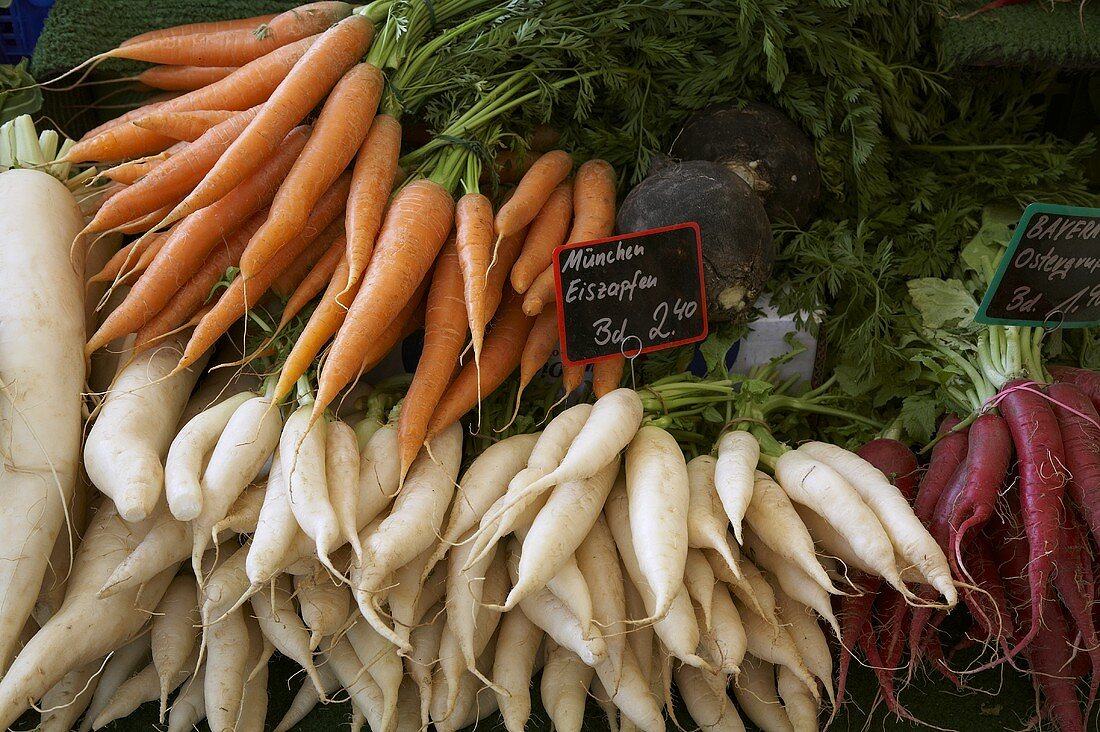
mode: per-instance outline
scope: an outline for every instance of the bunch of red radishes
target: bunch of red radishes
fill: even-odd
[[[927,466],[918,481],[917,459],[907,447],[892,440],[874,440],[859,453],[893,479],[947,555],[972,623],[960,646],[984,642],[997,656],[979,669],[1007,662],[1028,672],[1043,700],[1042,711],[1064,732],[1082,730],[1100,684],[1100,634],[1097,630],[1096,550],[1100,541],[1100,373],[1066,367],[1050,367],[1053,384],[1021,380],[1009,381],[980,415],[963,423],[953,416],[943,420]],[[944,653],[941,626],[948,612],[930,607],[909,607],[892,588],[881,589],[878,579],[856,579],[864,594],[843,599],[839,616],[843,631],[840,695],[853,652],[858,650],[875,671],[885,704],[899,716],[910,716],[896,698],[895,681],[906,647],[909,651],[908,672],[926,660],[955,683],[961,683]]]

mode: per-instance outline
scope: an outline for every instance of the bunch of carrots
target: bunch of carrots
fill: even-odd
[[[279,355],[272,399],[278,405],[304,376],[317,378],[311,424],[352,384],[421,323],[425,329],[425,349],[400,415],[402,475],[422,445],[455,422],[519,367],[524,386],[551,356],[558,342],[551,254],[557,245],[611,235],[615,217],[615,171],[605,162],[591,159],[575,170],[571,155],[554,149],[535,159],[502,206],[480,191],[481,149],[463,142],[507,110],[538,93],[521,73],[511,76],[427,144],[402,158],[401,109],[417,91],[405,92],[400,103],[385,94],[387,79],[404,78],[424,65],[445,34],[410,52],[431,26],[413,12],[400,42],[385,21],[385,9],[324,0],[274,16],[153,31],[101,56],[159,63],[141,76],[152,85],[186,92],[139,108],[91,131],[67,152],[67,162],[113,164],[101,173],[109,182],[100,206],[82,233],[90,238],[116,232],[134,237],[89,281],[110,283],[116,304],[87,342],[87,356],[132,335],[131,358],[184,330],[190,333],[176,371],[193,366],[234,324],[252,314],[270,293],[286,300],[257,353],[269,352],[277,334],[297,333]],[[620,385],[623,361],[599,363],[592,377],[598,396]],[[457,0],[435,5],[435,23],[488,3]],[[583,383],[583,368],[565,368],[566,392]],[[482,22],[497,9],[468,20]]]

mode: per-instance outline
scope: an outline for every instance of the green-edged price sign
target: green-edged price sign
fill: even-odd
[[[1054,328],[1090,327],[1100,324],[1100,209],[1033,203],[1026,208],[975,317],[979,323]]]

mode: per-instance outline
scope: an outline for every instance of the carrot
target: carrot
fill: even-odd
[[[284,326],[310,301],[324,290],[336,271],[342,266],[346,268],[345,256],[346,250],[345,236],[343,232],[343,222],[337,220],[330,224],[317,240],[331,243],[321,256],[310,265],[309,270],[288,293],[288,298],[281,317],[280,327]],[[273,284],[273,290],[280,294],[287,291],[284,287],[288,284],[281,281],[285,273]],[[305,257],[311,250],[307,250],[288,268],[288,272],[309,259]]]
[[[468,193],[459,200],[455,208],[456,248],[462,273],[464,295],[476,369],[480,367],[480,358],[486,324],[488,320],[485,304],[486,287],[494,236],[492,216],[492,203],[487,197],[479,193]]]
[[[567,364],[563,362],[562,381],[563,379],[563,390],[565,394],[570,394],[580,387],[584,380],[586,365],[581,365]]]
[[[574,180],[573,200],[574,210],[574,221],[567,243],[574,243],[604,238],[612,235],[614,231],[616,211],[616,184],[615,173],[611,165],[603,160],[594,159],[586,162],[580,166]]]
[[[303,301],[303,305],[324,289],[346,247],[343,236],[343,221],[337,220],[331,223],[315,238],[328,247],[324,249],[309,248],[296,258],[287,269],[275,280],[271,290],[284,299],[291,297],[299,288],[307,276],[313,275],[314,279],[320,279],[319,284],[311,285],[317,288]],[[321,266],[320,270],[314,271],[324,258],[328,258]],[[286,316],[284,307],[284,316],[288,319],[294,315]]]
[[[114,166],[100,173],[99,177],[106,178],[114,182],[129,185],[134,183],[168,159],[172,155],[186,147],[186,143],[177,143],[179,149],[175,150],[171,148],[157,155],[138,159]]]
[[[150,31],[134,36],[121,43],[119,47],[125,47],[133,44],[170,37],[186,35],[215,33],[232,30],[253,30],[263,24],[270,22],[278,14],[268,14],[249,18],[220,21],[209,21],[173,26]]]
[[[194,142],[153,169],[140,181],[112,196],[99,210],[86,228],[87,232],[105,231],[153,212],[168,204],[174,205],[185,196],[258,112],[258,108],[241,112],[236,116],[212,128]]]
[[[425,300],[424,296],[428,286],[427,279],[419,287],[407,304],[397,316],[381,338],[374,342],[364,357],[363,364],[360,370],[360,375],[367,373],[376,366],[402,341],[422,326],[424,321],[425,305]]]
[[[136,240],[124,246],[110,258],[100,271],[88,278],[87,284],[99,282],[111,282],[121,273],[125,267],[140,261],[141,257],[151,248],[159,249],[168,233],[162,232],[143,240]]]
[[[209,130],[241,113],[230,110],[191,110],[174,112],[155,112],[139,118],[133,122],[137,126],[181,141],[192,142],[198,139]]]
[[[322,414],[338,392],[355,377],[367,347],[389,324],[405,304],[413,289],[425,278],[453,223],[453,198],[445,188],[427,179],[420,179],[406,186],[394,197],[382,226],[372,257],[346,319],[335,339],[328,357],[320,373],[314,418]]]
[[[64,162],[80,162],[127,158],[156,152],[160,141],[170,139],[133,125],[136,119],[155,111],[159,112],[222,109],[243,111],[265,102],[317,38],[313,36],[283,47],[242,67],[222,80],[163,103],[143,107],[125,114],[108,124],[95,129],[79,141],[64,157]]]
[[[276,403],[292,390],[298,380],[312,365],[314,358],[338,331],[348,315],[348,308],[356,293],[352,291],[344,292],[346,281],[334,276],[330,281],[318,304],[285,360],[274,390]],[[387,330],[379,335],[383,337]]]
[[[353,171],[352,186],[346,211],[347,250],[349,265],[347,286],[351,287],[362,275],[368,265],[397,171],[401,142],[401,127],[397,120],[387,114],[376,116],[357,156]]]
[[[544,311],[546,307],[556,301],[556,287],[553,264],[549,264],[534,280],[524,293],[523,308],[525,313],[530,316],[534,316]]]
[[[556,311],[546,310],[537,316],[525,343],[521,354],[519,367],[520,371],[519,384],[516,399],[516,408],[513,418],[518,414],[519,405],[525,388],[548,361],[557,345],[559,336]]]
[[[159,65],[145,70],[136,77],[137,81],[151,88],[169,91],[192,91],[221,80],[238,69],[240,66],[191,66]]]
[[[597,399],[618,388],[622,380],[625,364],[625,358],[621,356],[614,357],[594,363],[593,368],[593,391]],[[551,311],[556,315],[556,311]]]
[[[132,259],[128,264],[129,268],[119,274],[115,281],[118,285],[127,285],[132,286],[148,267],[167,239],[167,233],[163,236],[154,235],[148,239],[148,245],[141,251],[135,251],[136,259]]]
[[[254,214],[237,230],[215,245],[197,272],[175,292],[162,309],[137,331],[135,338],[134,353],[141,352],[188,321],[210,297],[213,288],[224,275],[228,267],[235,266],[254,232],[261,226],[267,215],[267,208]]]
[[[101,59],[116,58],[163,64],[205,66],[237,66],[247,63],[290,43],[323,31],[336,21],[351,14],[352,5],[341,2],[320,2],[286,11],[262,26],[253,29],[237,28],[214,32],[164,36],[150,40],[133,42],[93,57],[92,63]]]
[[[276,151],[283,137],[310,112],[356,62],[369,46],[373,36],[373,24],[363,15],[353,15],[341,21],[317,38],[271,93],[258,114],[227,150],[194,190],[164,223],[169,223],[216,201],[237,185]]]
[[[205,256],[222,237],[254,212],[270,204],[277,187],[306,142],[306,128],[298,128],[287,136],[275,157],[222,200],[177,225],[153,262],[120,305],[105,320],[86,345],[86,352],[90,354],[121,335],[132,332],[148,322],[166,303],[185,281],[199,269]]]
[[[485,297],[485,322],[491,320],[495,315],[503,298],[509,272],[519,255],[526,233],[526,228],[515,234],[504,238],[497,249],[497,261],[489,270],[487,278]]]
[[[399,450],[402,480],[420,450],[426,436],[428,424],[455,371],[463,346],[468,326],[463,299],[463,281],[455,242],[452,238],[444,246],[439,255],[429,289],[425,318],[425,340],[421,357],[399,414],[398,425]]]
[[[118,233],[127,235],[148,234],[171,208],[171,204],[150,213],[127,222],[110,230],[113,233]]]
[[[551,263],[553,250],[564,242],[568,234],[572,217],[572,185],[567,181],[554,189],[543,207],[532,222],[519,257],[511,271],[511,284],[518,293],[525,293],[537,276]]]
[[[484,363],[480,373],[481,382],[487,391],[495,390],[515,369],[519,364],[524,344],[534,324],[534,320],[523,313],[519,295],[508,294],[486,339],[483,351]],[[468,362],[459,372],[437,406],[428,424],[427,440],[432,440],[476,405],[479,393],[477,370]]]
[[[272,215],[257,234],[241,262],[241,274],[246,280],[262,268],[286,241],[299,232],[317,200],[351,161],[366,135],[382,92],[383,80],[381,71],[372,64],[361,63],[351,68],[338,82],[328,97],[314,126],[310,139],[279,189],[272,207]],[[232,147],[226,155],[234,153]]]
[[[514,195],[496,214],[494,224],[500,238],[516,233],[521,228],[530,224],[545,205],[556,187],[567,177],[572,168],[573,162],[568,153],[560,150],[554,150],[539,157],[521,179]]]

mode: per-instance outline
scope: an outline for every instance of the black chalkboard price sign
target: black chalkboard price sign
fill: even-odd
[[[1033,203],[1026,208],[980,306],[975,320],[980,323],[1055,328],[1091,327],[1100,324],[1100,209]]]
[[[563,362],[574,365],[597,361],[619,355],[633,357],[639,354],[694,342],[705,338],[708,330],[699,227],[695,222],[682,224],[603,239],[560,246],[555,250],[553,262],[557,291],[557,303]]]

